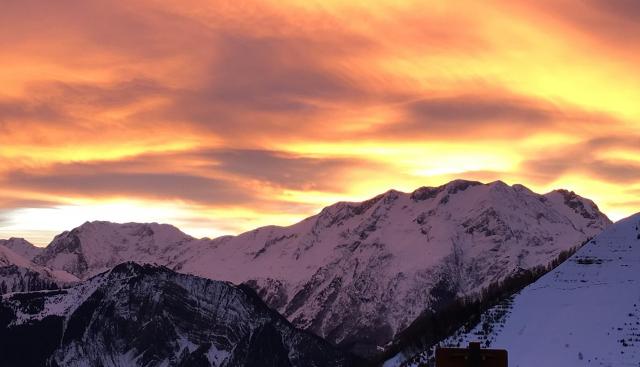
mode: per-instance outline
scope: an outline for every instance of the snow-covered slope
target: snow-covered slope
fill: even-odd
[[[496,306],[483,315],[480,323],[471,330],[462,329],[442,344],[446,345],[464,345],[468,342],[478,340],[485,346],[508,349],[509,355],[509,365],[514,367],[543,366],[638,366],[640,362],[640,213],[615,224],[580,249],[575,255],[555,269],[524,289],[520,293]]]
[[[0,246],[4,246],[9,249],[25,258],[26,259],[31,260],[37,255],[43,251],[43,248],[34,245],[22,238],[17,238],[13,237],[6,240],[0,240]]]
[[[63,271],[50,269],[42,266],[37,265],[7,247],[0,245],[0,294],[10,292],[22,292],[53,288],[62,286],[79,281],[76,277]]]
[[[12,250],[4,246],[0,245],[0,266],[6,266],[15,265],[21,267],[31,268],[34,265],[29,260],[18,254]]]
[[[249,282],[269,304],[287,317],[296,325],[364,354],[371,354],[378,345],[384,345],[416,318],[423,310],[445,304],[453,297],[474,293],[520,269],[549,263],[562,251],[578,245],[598,233],[610,223],[592,202],[565,191],[553,192],[544,196],[535,194],[521,185],[509,186],[500,181],[487,184],[465,181],[455,181],[440,187],[419,189],[411,193],[390,191],[362,203],[339,203],[324,209],[321,213],[290,227],[265,227],[234,237],[222,238],[193,248],[176,267],[180,271],[236,282]]]
[[[328,343],[309,333],[295,329],[286,319],[266,307],[253,291],[226,283],[175,273],[163,267],[125,263],[69,289],[4,295],[0,303],[0,364],[7,367],[50,366],[146,366],[285,367],[338,367],[350,365],[352,361]]]
[[[426,309],[435,309],[456,297],[473,293],[522,269],[549,263],[562,251],[578,245],[598,233],[610,223],[592,202],[567,191],[555,191],[546,195],[537,195],[521,185],[509,186],[499,181],[488,184],[458,180],[439,187],[423,187],[409,194],[392,190],[362,203],[341,202],[324,209],[318,214],[289,227],[264,227],[234,237],[228,236],[210,240],[196,240],[169,226],[132,224],[119,225],[102,222],[89,223],[57,237],[35,261],[41,264],[68,271],[81,277],[97,273],[124,260],[155,262],[185,273],[251,285],[271,307],[284,315],[297,326],[364,354],[371,354],[378,345],[384,345]]]

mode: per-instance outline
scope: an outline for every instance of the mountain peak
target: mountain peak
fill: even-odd
[[[454,180],[444,185],[448,190],[449,195],[450,194],[455,194],[461,191],[464,191],[471,187],[485,185],[491,185],[489,184],[484,184],[480,182],[476,181],[463,180],[459,179],[460,180]]]
[[[97,231],[103,230],[110,231],[132,231],[136,229],[159,230],[178,232],[183,233],[180,229],[170,224],[159,223],[155,222],[142,223],[134,222],[119,223],[107,221],[86,221],[81,225],[71,230],[80,231],[88,231],[86,230]]]
[[[92,221],[58,235],[34,260],[37,264],[48,264],[53,267],[64,270],[81,278],[95,275],[125,261],[150,262],[156,262],[173,254],[182,252],[185,244],[196,240],[192,237],[187,235],[172,225],[153,223],[125,223],[121,224],[104,221]]]
[[[11,237],[5,241],[14,242],[27,242],[28,244],[28,241],[21,237]]]
[[[598,220],[603,217],[606,223],[610,224],[612,223],[606,215],[599,210],[598,206],[594,202],[575,193],[576,192],[563,189],[556,189],[544,195],[545,198],[558,202],[562,202],[565,206],[571,209],[575,213],[588,220]]]
[[[132,276],[130,277],[145,275],[153,275],[153,274],[170,272],[170,269],[164,266],[156,264],[146,263],[140,263],[133,261],[127,261],[117,265],[112,268],[106,273],[108,277],[115,277],[120,278],[124,276]]]
[[[32,244],[23,238],[12,237],[7,240],[0,240],[0,245],[4,246],[23,257],[29,260],[33,259],[37,255],[43,251],[43,249]]]
[[[486,184],[487,186],[492,187],[507,187],[512,188],[513,186],[508,185],[508,184],[501,180],[496,180]],[[523,186],[523,187],[525,186],[521,185],[519,186]]]
[[[288,366],[292,367],[323,366],[345,367],[352,365],[350,357],[328,343],[306,332],[297,329],[255,297],[249,297],[247,291],[231,284],[177,273],[160,266],[143,265],[127,262],[83,283],[61,291],[31,293],[26,296],[14,295],[4,298],[0,305],[5,323],[0,329],[0,336],[4,349],[0,356],[0,365],[19,365],[38,366],[51,364],[63,366],[75,365],[178,366]],[[40,341],[40,347],[33,348],[34,337]]]

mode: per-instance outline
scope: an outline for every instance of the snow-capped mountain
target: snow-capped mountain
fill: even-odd
[[[199,240],[187,236],[170,226],[132,224],[118,225],[101,222],[89,223],[58,236],[35,261],[40,264],[68,271],[81,277],[97,273],[122,261],[132,260],[162,264],[181,272],[248,285],[255,289],[267,304],[287,317],[293,324],[361,354],[370,354],[391,340],[426,309],[435,309],[460,296],[472,294],[518,271],[549,263],[562,251],[577,246],[598,233],[610,223],[593,202],[561,189],[541,196],[520,185],[509,186],[499,181],[488,184],[458,180],[439,187],[423,187],[409,194],[392,190],[362,203],[341,202],[323,209],[320,213],[288,227],[264,227],[236,236]]]
[[[259,367],[334,367],[349,366],[352,361],[328,343],[309,333],[296,329],[284,318],[270,309],[248,288],[177,273],[163,267],[123,263],[106,272],[68,289],[4,295],[0,304],[0,364],[7,367],[52,366],[172,366]]]
[[[37,255],[43,251],[43,248],[34,245],[22,238],[17,238],[13,237],[6,240],[0,240],[0,246],[3,246],[9,249],[28,260],[31,260]]]
[[[510,366],[520,367],[537,366],[638,366],[640,359],[640,213],[616,223],[584,246],[568,260],[514,296],[502,302],[483,314],[479,323],[459,330],[441,344],[448,346],[464,346],[470,341],[481,341],[483,346],[508,350]],[[428,359],[426,351],[421,357],[423,362]],[[389,363],[385,366],[396,366],[400,363]],[[416,363],[402,366],[416,366]]]
[[[23,292],[55,288],[79,281],[76,277],[63,271],[50,269],[49,268],[37,265],[7,247],[0,245],[0,294],[10,292]]]
[[[137,261],[143,263],[152,263],[169,264],[176,260],[176,256],[187,250],[189,243],[196,241],[193,237],[188,236],[175,227],[170,225],[153,223],[147,224],[130,223],[118,224],[107,222],[88,222],[79,227],[56,236],[52,242],[38,255],[34,259],[35,263],[66,271],[80,278],[84,279],[105,271],[120,263],[127,261]]]
[[[175,265],[180,271],[251,284],[268,304],[283,314],[296,325],[363,354],[371,354],[377,346],[386,344],[427,308],[436,308],[457,296],[474,293],[520,269],[549,263],[562,251],[578,245],[598,233],[610,223],[592,202],[565,191],[557,191],[544,196],[536,194],[520,185],[509,186],[501,182],[487,184],[465,181],[455,181],[440,187],[419,189],[411,193],[390,191],[362,203],[339,203],[324,209],[321,213],[289,227],[265,227],[238,236],[219,239],[188,252],[183,263]]]

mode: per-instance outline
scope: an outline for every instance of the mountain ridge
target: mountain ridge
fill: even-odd
[[[170,226],[131,223],[119,225],[105,222],[90,222],[58,236],[34,261],[40,264],[65,270],[84,278],[127,260],[162,264],[180,272],[252,286],[267,304],[284,315],[298,327],[312,331],[334,343],[368,355],[391,340],[425,310],[454,298],[477,291],[518,271],[549,263],[563,251],[580,244],[611,223],[593,202],[566,190],[555,190],[540,196],[522,185],[510,186],[501,181],[484,184],[474,181],[456,180],[438,187],[421,187],[410,193],[391,190],[362,202],[339,202],[323,209],[317,214],[288,227],[266,226],[237,235],[210,239],[195,239]],[[432,293],[438,287],[446,292]]]
[[[91,365],[114,366],[202,366],[235,367],[281,366],[298,367],[350,366],[354,362],[351,358],[314,335],[294,328],[286,319],[267,307],[250,289],[237,287],[229,283],[176,273],[165,267],[129,262],[120,264],[77,285],[63,290],[3,295],[0,304],[0,332],[3,342],[0,348],[0,363],[4,366],[78,366]],[[28,339],[37,337],[40,342],[35,347]]]

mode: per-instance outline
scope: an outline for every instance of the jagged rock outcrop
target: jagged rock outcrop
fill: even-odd
[[[250,289],[188,275],[178,274],[164,267],[125,263],[69,289],[4,295],[0,303],[0,364],[7,367],[52,366],[192,366],[241,367],[333,367],[350,366],[351,359],[315,335],[296,329],[284,318],[268,308]]]

